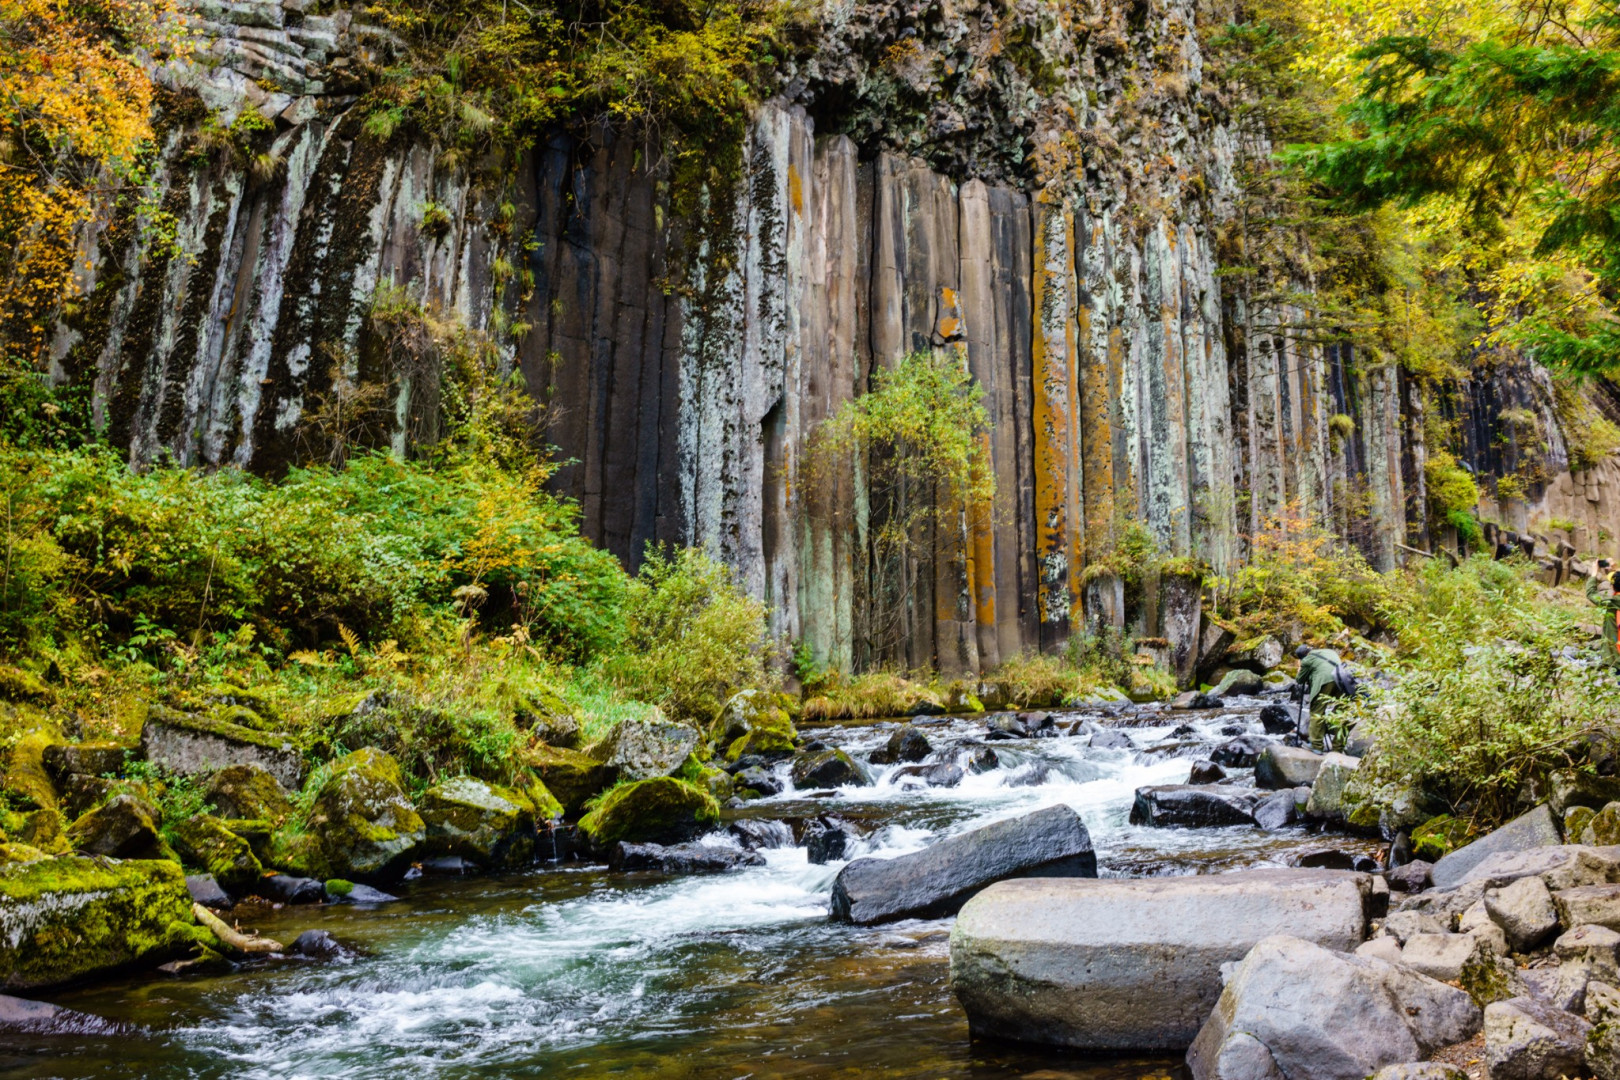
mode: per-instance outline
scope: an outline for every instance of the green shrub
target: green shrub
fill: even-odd
[[[660,705],[671,718],[707,723],[733,694],[745,688],[775,689],[780,679],[774,667],[778,650],[768,631],[766,605],[744,594],[728,568],[693,547],[672,554],[650,545],[638,576],[630,583],[623,604],[624,635],[617,653],[607,661],[606,672],[630,697]]]

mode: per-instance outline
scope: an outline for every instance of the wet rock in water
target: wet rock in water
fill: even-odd
[[[802,838],[810,863],[820,865],[845,859],[858,835],[852,826],[837,817],[823,816],[806,823]]]
[[[1255,824],[1254,809],[1260,797],[1257,792],[1228,786],[1168,785],[1139,788],[1128,819],[1132,825],[1197,828]]]
[[[997,734],[1010,737],[1023,738],[1028,736],[1028,731],[1019,714],[1012,712],[1005,712],[991,715],[985,718],[987,729],[993,735]]]
[[[133,965],[162,962],[193,942],[192,900],[179,864],[170,861],[136,860],[112,862],[105,859],[73,856],[6,864],[0,872],[0,988],[25,989],[62,984]]]
[[[230,892],[240,894],[251,888],[263,874],[263,867],[247,841],[233,832],[219,819],[207,814],[201,814],[173,823],[171,830],[177,848],[185,863],[202,868]]]
[[[885,747],[872,753],[870,759],[873,763],[887,765],[891,764],[923,761],[933,749],[929,740],[913,726],[908,725],[902,727],[891,735]]]
[[[86,814],[73,823],[68,832],[68,839],[74,849],[89,855],[126,859],[177,859],[159,834],[160,814],[156,807],[133,795],[117,795],[103,806]]]
[[[324,898],[334,903],[343,903],[363,906],[384,904],[397,901],[398,897],[362,883],[351,882],[341,879],[334,879],[324,882]]]
[[[1089,741],[1089,747],[1096,749],[1123,749],[1130,750],[1135,748],[1135,743],[1129,735],[1122,731],[1115,729],[1102,729],[1093,734]]]
[[[1193,725],[1183,723],[1175,727],[1166,738],[1184,738],[1197,735],[1197,730]]]
[[[1489,856],[1557,845],[1561,839],[1550,809],[1544,803],[1478,840],[1452,851],[1436,862],[1432,874],[1435,887],[1442,889],[1450,889],[1461,883],[1467,873]]]
[[[991,729],[984,734],[983,739],[988,742],[1017,740],[1026,737],[1009,731],[995,729]]]
[[[293,807],[281,785],[273,774],[257,764],[239,764],[222,769],[210,776],[205,787],[205,800],[214,807],[214,814],[222,819],[260,820],[278,824],[292,814]]]
[[[745,799],[768,797],[780,794],[782,790],[782,785],[769,770],[755,766],[738,771],[734,775],[734,790]]]
[[[1202,710],[1217,709],[1223,707],[1223,703],[1220,698],[1207,693],[1197,692],[1189,692],[1177,697],[1174,702],[1175,707],[1191,710]]]
[[[1194,762],[1187,783],[1192,785],[1217,783],[1227,777],[1225,770],[1213,762],[1206,760],[1199,760]]]
[[[296,790],[303,776],[303,756],[292,737],[284,733],[263,731],[219,716],[187,713],[155,705],[150,707],[141,735],[141,753],[147,761],[171,774],[190,775],[209,773],[237,764],[254,764],[266,770],[285,788]]]
[[[968,766],[970,771],[977,774],[993,770],[999,767],[1000,763],[999,757],[994,750],[988,747],[977,747],[972,750],[968,759]]]
[[[41,1035],[70,1035],[101,1036],[122,1034],[130,1030],[127,1026],[92,1015],[41,1002],[0,994],[0,1032]]]
[[[403,790],[403,776],[395,759],[369,746],[334,761],[299,829],[277,834],[270,862],[309,877],[351,880],[384,880],[399,875],[419,853],[426,839],[426,825]]]
[[[330,932],[323,929],[313,929],[302,932],[287,948],[287,955],[300,956],[313,959],[335,959],[345,957],[352,954]]]
[[[625,719],[616,724],[601,740],[586,749],[585,753],[601,762],[615,778],[633,781],[669,776],[679,768],[698,743],[699,735],[695,728],[667,719],[655,708],[651,716]]]
[[[794,846],[793,830],[784,822],[770,819],[744,818],[731,823],[727,831],[747,850],[777,849]]]
[[[1255,824],[1262,828],[1274,831],[1295,823],[1297,816],[1293,791],[1278,791],[1265,797],[1254,807],[1254,816]]]
[[[1516,952],[1525,953],[1539,945],[1559,928],[1559,914],[1549,890],[1540,877],[1528,876],[1500,888],[1487,889],[1484,898],[1487,913],[1492,921],[1502,929],[1509,947]]]
[[[1558,1076],[1574,1077],[1582,1075],[1587,1041],[1592,1026],[1587,1021],[1531,996],[1521,996],[1488,1004],[1484,1010],[1485,1062],[1490,1080],[1548,1080]]]
[[[1214,749],[1209,758],[1217,764],[1229,767],[1244,768],[1253,767],[1260,754],[1272,744],[1267,740],[1254,736],[1244,736],[1229,740]]]
[[[1241,960],[1259,940],[1277,933],[1293,933],[1330,949],[1351,950],[1364,939],[1372,888],[1369,877],[1341,872],[1273,869],[1186,877],[1005,882],[983,891],[963,908],[951,933],[951,988],[964,1007],[974,1036],[1058,1045],[1087,1050],[1181,1050],[1192,1042],[1222,993],[1221,965]]]
[[[1210,691],[1210,695],[1217,699],[1223,699],[1229,696],[1255,696],[1261,693],[1265,686],[1261,675],[1242,669],[1233,669],[1225,674],[1218,684]]]
[[[1480,1010],[1463,991],[1376,959],[1341,954],[1291,936],[1276,936],[1260,941],[1239,965],[1186,1055],[1193,1080],[1254,1080],[1265,1077],[1308,1077],[1312,1080],[1362,1080],[1383,1066],[1409,1062],[1472,1036],[1481,1026]]]
[[[677,842],[691,838],[719,817],[719,806],[715,799],[706,792],[671,776],[640,781],[612,789],[593,810],[580,820],[579,827],[599,850],[607,850],[620,841],[662,843]]]
[[[800,754],[794,758],[791,771],[794,786],[799,789],[834,788],[844,786],[870,786],[873,782],[871,775],[862,764],[856,761],[843,751],[836,749],[826,749],[818,752]]]
[[[1257,757],[1254,765],[1256,786],[1268,789],[1292,788],[1313,783],[1322,766],[1323,756],[1306,749],[1273,744],[1266,747]]]
[[[960,784],[964,777],[963,769],[953,764],[940,763],[929,765],[919,765],[905,766],[895,771],[896,783],[908,780],[918,781],[929,787],[954,787]]]
[[[1269,734],[1284,734],[1295,730],[1297,726],[1293,711],[1285,706],[1273,703],[1265,706],[1260,710],[1259,719],[1265,732]]]
[[[693,842],[668,846],[619,842],[609,855],[609,868],[620,872],[645,871],[678,874],[720,872],[742,867],[766,865],[764,858],[754,852]]]
[[[1034,762],[1010,774],[1004,781],[1005,787],[1033,787],[1042,785],[1049,780],[1052,770],[1045,762]]]
[[[486,866],[518,866],[533,861],[539,821],[562,815],[561,806],[538,781],[530,793],[499,787],[468,776],[448,779],[427,789],[418,801],[418,810],[426,829],[425,851],[435,855],[458,855]]]
[[[195,902],[212,909],[227,909],[234,906],[234,901],[210,874],[186,875],[185,882],[188,893]]]
[[[1310,868],[1340,870],[1350,870],[1366,873],[1376,873],[1382,869],[1378,861],[1364,854],[1348,852],[1338,849],[1320,849],[1300,854],[1294,860],[1294,865],[1304,868]]]
[[[1430,887],[1432,883],[1431,875],[1433,864],[1423,860],[1413,860],[1389,871],[1386,878],[1392,890],[1405,893],[1419,893]]]
[[[859,859],[844,867],[833,884],[831,910],[833,919],[867,925],[909,918],[936,918],[954,913],[973,896],[996,881],[1020,877],[1096,877],[1096,860],[1087,828],[1071,807],[1060,805],[941,840],[924,850],[892,859]]]
[[[753,754],[741,755],[736,761],[727,762],[722,766],[724,770],[734,775],[750,768],[760,768],[768,771],[772,765],[772,761],[763,755]]]
[[[449,855],[423,859],[420,865],[424,873],[443,876],[460,876],[478,872],[482,867],[458,855]]]
[[[274,874],[260,879],[252,890],[263,899],[282,904],[310,904],[324,902],[328,893],[323,882],[315,879],[283,874]]]

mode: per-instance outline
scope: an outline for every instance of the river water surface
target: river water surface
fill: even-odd
[[[859,1078],[1144,1080],[1182,1075],[1175,1059],[1083,1060],[1076,1055],[970,1042],[964,1017],[947,990],[949,919],[859,929],[827,922],[827,895],[841,864],[811,865],[802,847],[763,851],[767,865],[708,876],[623,875],[575,863],[497,877],[422,880],[397,887],[400,901],[370,909],[342,906],[238,909],[243,924],[285,941],[310,928],[326,928],[359,954],[345,961],[284,960],[214,976],[138,977],[48,996],[52,1002],[135,1026],[123,1036],[0,1037],[0,1075],[23,1077],[458,1078],[464,1077]],[[811,794],[789,790],[735,814],[788,821],[833,812],[869,830],[854,855],[895,856],[945,836],[1063,802],[1075,807],[1089,827],[1103,875],[1207,872],[1249,865],[1285,865],[1301,851],[1324,845],[1301,829],[1272,833],[1250,828],[1182,830],[1130,826],[1126,818],[1137,786],[1185,782],[1191,761],[1236,727],[1259,733],[1253,706],[1195,714],[1129,710],[1117,717],[1089,714],[1094,723],[1125,723],[1137,749],[1092,749],[1086,735],[990,743],[1003,763],[948,790],[908,786],[890,768],[874,767],[877,786]],[[939,759],[963,754],[986,732],[982,720],[952,718],[924,728]],[[806,734],[863,756],[888,739],[893,723],[820,727]],[[1191,722],[1197,733],[1172,735],[1177,724]]]

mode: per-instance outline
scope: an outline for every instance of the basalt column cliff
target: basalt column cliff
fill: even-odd
[[[367,134],[348,74],[395,46],[359,12],[251,1],[197,4],[190,15],[211,62],[169,65],[161,74],[171,92],[154,200],[180,223],[174,250],[155,251],[135,221],[109,214],[86,239],[88,294],[57,331],[54,377],[93,387],[97,422],[134,458],[279,470],[306,457],[309,418],[344,379],[386,388],[397,452],[432,430],[438,373],[390,365],[369,327],[381,282],[439,317],[494,336],[545,410],[547,436],[567,462],[553,482],[581,503],[587,535],[633,564],[649,540],[706,546],[772,605],[778,631],[840,667],[890,663],[978,671],[1022,650],[1059,648],[1082,619],[1163,631],[1157,595],[1127,613],[1118,575],[1100,571],[1124,521],[1144,521],[1163,551],[1226,570],[1245,554],[1245,536],[1284,511],[1334,523],[1386,568],[1404,543],[1426,548],[1424,397],[1398,368],[1288,335],[1291,314],[1269,289],[1219,274],[1221,236],[1242,211],[1238,173],[1270,152],[1261,133],[1242,130],[1205,66],[1205,34],[1228,17],[1182,0],[1063,9],[1030,3],[829,6],[819,47],[752,118],[735,191],[707,193],[706,213],[724,215],[725,260],[674,209],[666,155],[631,133],[556,134],[498,187],[444,164],[431,143]],[[996,486],[994,512],[957,532],[942,528],[900,597],[873,592],[862,463],[811,479],[802,466],[816,425],[866,388],[872,372],[917,349],[951,350],[984,389]],[[226,124],[250,107],[277,125],[268,169],[195,153],[195,128],[210,110]],[[1462,387],[1450,407],[1467,415],[1478,395]],[[1547,426],[1557,427],[1545,394],[1531,394]]]

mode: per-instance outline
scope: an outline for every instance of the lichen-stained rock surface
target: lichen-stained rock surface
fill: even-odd
[[[538,812],[530,796],[465,776],[451,779],[429,788],[418,801],[418,808],[427,829],[427,850],[433,854],[459,855],[485,867],[520,864],[534,857]]]
[[[288,789],[296,789],[303,774],[303,758],[290,735],[264,731],[217,715],[183,712],[161,706],[151,706],[142,729],[141,750],[146,760],[170,773],[184,775],[209,773],[236,765],[257,765]]]
[[[719,805],[712,795],[674,777],[661,777],[632,782],[612,789],[579,821],[579,827],[597,847],[605,851],[620,841],[669,843],[689,839],[719,818]]]
[[[0,865],[0,987],[22,989],[59,984],[143,962],[156,962],[180,946],[195,929],[190,913],[192,901],[179,864],[165,861],[110,862],[86,857],[66,857]]]

